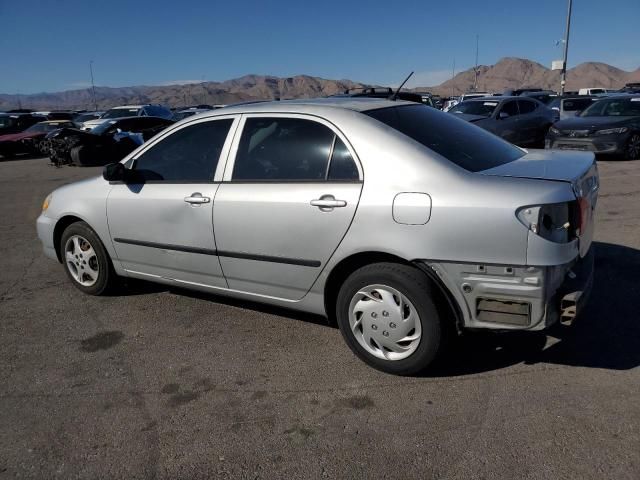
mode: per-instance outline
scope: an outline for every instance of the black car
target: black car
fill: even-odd
[[[588,107],[578,116],[556,122],[549,130],[545,144],[546,148],[563,149],[589,151],[600,154],[618,155],[627,160],[640,159],[640,95],[619,95],[604,98],[595,102]]]
[[[511,143],[523,147],[541,148],[544,144],[546,133],[555,120],[554,112],[537,100],[521,96],[496,96],[472,98],[459,103],[450,109],[449,113],[474,124],[499,136]]]
[[[66,128],[58,130],[49,134],[46,139],[51,161],[58,166],[72,163],[78,165],[100,165],[119,161],[145,141],[175,122],[164,118],[142,116],[144,117],[127,117],[109,120],[89,131],[72,128]]]
[[[20,113],[14,111],[0,114],[0,135],[18,133],[23,131],[37,123],[47,120],[46,117],[29,113]]]

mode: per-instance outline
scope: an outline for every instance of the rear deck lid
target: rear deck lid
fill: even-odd
[[[553,150],[529,150],[527,154],[516,160],[487,170],[476,172],[485,175],[563,181],[574,183],[590,170],[595,162],[594,154],[590,152],[558,151]]]
[[[567,182],[571,184],[579,210],[579,226],[580,254],[583,258],[588,251],[593,237],[594,229],[594,214],[599,186],[598,173],[594,153],[547,150],[531,150],[524,156],[511,162],[487,170],[476,172],[480,174],[507,177],[535,179]]]

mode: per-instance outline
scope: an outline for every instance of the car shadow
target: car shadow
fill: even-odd
[[[0,154],[0,162],[9,162],[25,160],[42,160],[48,158],[41,154],[29,153],[22,154],[17,154],[13,156],[5,157]]]
[[[563,365],[616,370],[628,370],[640,366],[640,283],[637,276],[640,271],[640,251],[624,246],[606,243],[594,242],[595,254],[595,279],[591,296],[581,315],[571,326],[557,325],[545,332],[484,333],[463,336],[457,340],[446,355],[427,375],[432,376],[457,376],[474,374],[501,369],[518,363]]]
[[[461,376],[499,370],[517,364],[551,364],[615,370],[627,370],[640,366],[640,283],[637,278],[640,271],[640,251],[633,248],[608,243],[594,242],[595,254],[595,280],[591,296],[580,317],[571,326],[557,325],[544,332],[481,332],[467,333],[453,341],[444,357],[423,374],[430,377]],[[283,308],[138,280],[127,280],[127,285],[119,295],[138,295],[168,291],[176,294],[235,307],[248,309],[336,329],[325,317]]]

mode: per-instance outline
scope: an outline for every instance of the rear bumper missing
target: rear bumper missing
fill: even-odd
[[[550,267],[441,263],[427,263],[449,291],[462,312],[463,328],[477,329],[528,330],[532,331],[545,329],[559,321],[572,322],[580,313],[587,301],[593,284],[593,247],[584,258],[577,258],[566,264]]]

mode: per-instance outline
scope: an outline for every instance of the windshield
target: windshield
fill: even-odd
[[[463,114],[478,115],[487,117],[491,116],[498,104],[498,101],[468,101],[457,104],[449,112]]]
[[[33,133],[39,133],[49,131],[54,129],[49,129],[47,124],[41,123],[40,123],[33,125],[24,131],[26,132]]]
[[[99,115],[98,115],[94,113],[88,113],[86,114],[80,114],[74,117],[72,121],[80,123],[83,122],[99,118]]]
[[[595,117],[599,116],[610,117],[620,116],[625,117],[640,116],[640,97],[634,97],[630,98],[614,98],[596,101],[579,115],[582,117]]]
[[[137,116],[139,108],[115,108],[117,109],[112,109],[106,112],[101,118],[105,119],[109,119],[125,117],[132,116]]]
[[[494,135],[455,116],[423,105],[413,105],[384,108],[363,113],[393,128],[442,156],[453,163],[471,172],[476,172],[496,167],[511,162],[525,155],[524,151]]]
[[[563,111],[580,111],[584,110],[588,107],[593,104],[593,101],[590,97],[585,99],[565,99],[563,102]]]

